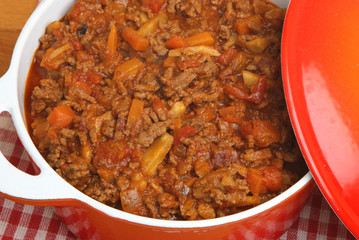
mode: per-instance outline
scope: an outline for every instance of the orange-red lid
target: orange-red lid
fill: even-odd
[[[335,212],[354,235],[359,238],[359,1],[349,0],[344,1],[326,0],[292,0],[289,6],[283,32],[282,57],[283,78],[286,97],[289,110],[294,129],[301,148],[308,165],[318,185]]]

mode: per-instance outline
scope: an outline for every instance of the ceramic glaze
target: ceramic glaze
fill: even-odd
[[[127,213],[107,206],[87,196],[74,188],[58,175],[46,162],[33,144],[25,126],[24,113],[24,92],[27,75],[33,55],[39,44],[38,39],[42,36],[47,25],[53,21],[61,18],[70,8],[75,1],[71,0],[58,1],[54,0],[46,0],[41,3],[29,19],[20,35],[15,48],[9,71],[0,80],[0,111],[6,111],[10,112],[19,137],[34,163],[41,172],[35,176],[29,175],[19,170],[9,163],[4,156],[0,153],[0,194],[12,200],[26,204],[49,206],[55,206],[56,211],[63,221],[75,235],[81,239],[203,239],[275,239],[282,235],[296,220],[310,195],[315,185],[309,172],[286,191],[278,196],[260,205],[243,212],[224,217],[209,220],[187,221],[172,221],[147,218]],[[273,1],[282,7],[289,5],[287,0],[278,1]]]
[[[354,235],[359,237],[359,207],[357,203],[359,196],[359,189],[358,185],[359,175],[359,100],[358,96],[359,84],[358,80],[359,74],[358,47],[359,33],[356,29],[359,18],[359,3],[355,1],[320,1],[301,0],[292,1],[288,11],[283,33],[282,56],[283,80],[289,110],[296,135],[303,153],[317,183],[335,212]]]

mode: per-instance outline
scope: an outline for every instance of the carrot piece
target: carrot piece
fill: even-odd
[[[182,48],[187,46],[188,45],[186,41],[181,37],[177,35],[175,35],[170,38],[170,39],[166,41],[165,46],[170,49]]]
[[[118,41],[117,29],[115,24],[113,24],[111,29],[109,35],[107,43],[107,47],[109,51],[108,53],[108,57],[109,57],[113,56],[117,49]]]
[[[149,44],[149,41],[144,37],[132,28],[130,27],[128,27],[124,29],[122,33],[122,37],[137,51],[145,51]]]
[[[186,38],[185,40],[188,44],[190,46],[209,45],[213,45],[215,41],[215,39],[211,36],[210,32],[202,32],[204,33],[197,34],[191,37]]]
[[[182,142],[180,140],[183,138],[187,138],[188,136],[192,136],[198,133],[197,129],[191,126],[185,126],[181,128],[174,132],[174,146],[176,146]]]
[[[47,118],[47,119],[51,126],[57,129],[61,129],[67,127],[72,124],[73,119],[76,115],[74,111],[67,105],[60,105],[62,106],[55,107],[52,111]]]
[[[125,79],[135,75],[144,67],[144,65],[140,60],[136,58],[133,58],[123,63],[116,68],[114,72],[114,79],[121,81],[124,81]]]
[[[235,23],[235,28],[238,34],[242,35],[246,34],[250,32],[250,29],[248,25],[247,21],[244,20],[240,20]]]
[[[126,129],[132,132],[136,132],[140,129],[142,122],[142,116],[144,108],[144,102],[136,99],[133,99],[128,116],[127,121]]]

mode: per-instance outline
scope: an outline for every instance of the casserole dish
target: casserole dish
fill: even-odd
[[[26,78],[33,54],[38,45],[38,40],[43,33],[43,29],[51,22],[62,17],[75,1],[66,0],[60,3],[53,1],[44,1],[33,14],[24,28],[16,45],[10,69],[0,81],[0,110],[10,112],[20,138],[29,154],[40,170],[40,174],[31,176],[16,169],[1,155],[0,190],[4,195],[13,200],[28,204],[56,206],[56,211],[62,219],[79,238],[86,239],[141,239],[145,238],[154,239],[183,239],[184,237],[200,239],[209,238],[213,239],[266,238],[277,238],[294,222],[314,186],[309,173],[288,190],[279,196],[259,206],[243,212],[229,216],[211,220],[189,221],[170,221],[151,219],[123,212],[104,205],[86,196],[74,188],[54,172],[42,157],[33,144],[28,134],[25,126],[24,105],[24,91]],[[285,5],[283,0],[281,6]]]

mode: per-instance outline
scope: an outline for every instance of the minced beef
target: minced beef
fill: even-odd
[[[201,0],[158,0],[154,1],[132,0],[121,1],[109,0],[78,0],[62,19],[50,24],[40,42],[40,46],[35,56],[27,86],[26,112],[32,138],[46,160],[61,176],[78,189],[98,201],[131,213],[149,217],[173,220],[193,220],[215,218],[239,212],[262,203],[284,191],[296,182],[306,171],[304,163],[292,132],[283,95],[280,72],[280,40],[285,11],[265,0]]]

